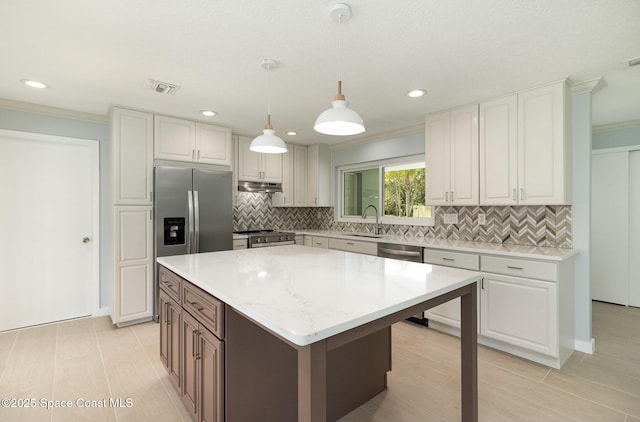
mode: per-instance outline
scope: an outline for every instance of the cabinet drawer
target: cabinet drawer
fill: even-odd
[[[219,301],[212,296],[193,285],[185,281],[183,284],[183,301],[182,305],[184,309],[191,313],[198,321],[216,335],[218,338],[223,339],[224,335],[223,329],[224,325],[224,312],[223,303]]]
[[[328,240],[330,239],[323,237],[318,237],[314,236],[313,238],[312,245],[314,247],[327,249],[328,247]]]
[[[473,270],[478,271],[480,267],[479,256],[472,254],[453,252],[441,250],[434,250],[424,248],[423,262],[430,264],[441,265],[464,269]]]
[[[481,272],[495,273],[551,281],[557,281],[557,264],[550,262],[545,262],[520,259],[489,256],[481,256]]]
[[[233,248],[234,250],[243,249],[247,249],[247,244],[248,240],[246,239],[233,239]]]
[[[328,247],[332,249],[365,254],[377,256],[377,243],[373,242],[369,242],[355,241],[342,239],[328,238]]]
[[[181,303],[181,289],[182,279],[178,276],[160,265],[159,274],[159,287],[178,303]]]

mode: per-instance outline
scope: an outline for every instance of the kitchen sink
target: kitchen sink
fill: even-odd
[[[374,238],[381,238],[384,236],[382,235],[373,234],[361,233],[344,233],[344,235],[351,236],[361,237]]]

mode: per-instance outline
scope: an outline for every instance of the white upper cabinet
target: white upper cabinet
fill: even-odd
[[[231,129],[202,123],[195,123],[197,161],[201,163],[224,165],[231,166]]]
[[[231,129],[164,116],[156,115],[154,119],[155,129],[155,158],[169,160],[206,163],[210,164],[231,165]]]
[[[570,145],[570,100],[566,83],[562,81],[554,84],[532,89],[518,93],[518,176],[519,183],[518,201],[522,205],[568,204],[571,202],[570,165],[571,152]]]
[[[425,119],[425,153],[426,175],[426,203],[430,205],[475,205],[479,204],[478,167],[478,105],[472,105],[429,116]]]
[[[294,206],[307,206],[307,155],[308,147],[296,145],[293,148],[293,159],[294,163],[293,176],[293,183],[294,195],[293,193]]]
[[[570,108],[566,83],[562,82],[535,88],[504,97],[480,103],[480,179],[481,205],[535,205],[570,204],[570,136],[568,129]]]
[[[113,108],[111,114],[112,189],[112,201],[114,205],[152,205],[153,178],[152,174],[153,164],[153,114],[117,108]]]
[[[287,151],[282,156],[283,163],[282,186],[282,192],[277,192],[272,195],[272,205],[275,207],[287,207],[294,206],[294,146],[287,143]]]
[[[480,103],[479,109],[480,181],[480,205],[517,205],[518,178],[517,167],[518,154],[517,147],[517,95],[513,94],[508,96]]]
[[[247,137],[240,136],[238,139],[238,181],[252,181],[278,183],[282,183],[283,167],[283,154],[267,154],[254,152],[249,149],[252,139]]]
[[[330,175],[330,149],[328,145],[324,144],[316,144],[308,147],[307,154],[307,205],[324,207],[331,206]]]

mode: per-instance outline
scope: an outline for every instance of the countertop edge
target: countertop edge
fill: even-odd
[[[456,240],[452,241],[444,239],[431,238],[411,239],[401,238],[391,235],[383,235],[379,238],[364,237],[351,235],[340,232],[333,232],[322,230],[304,229],[300,230],[294,230],[296,235],[307,235],[373,243],[388,243],[403,244],[422,247],[430,249],[446,250],[479,254],[486,255],[493,255],[520,258],[562,262],[579,254],[578,250],[574,249],[519,245],[509,245],[486,242],[460,241]],[[508,250],[518,248],[527,248],[531,251],[526,251]]]

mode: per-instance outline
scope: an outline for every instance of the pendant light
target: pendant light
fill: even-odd
[[[363,120],[358,113],[348,107],[348,103],[342,93],[341,68],[341,23],[349,20],[351,16],[351,9],[349,5],[344,3],[337,3],[330,9],[330,17],[338,22],[339,26],[338,55],[338,93],[332,102],[332,107],[323,112],[317,119],[313,128],[318,132],[329,135],[345,136],[363,133],[365,129]]]
[[[267,70],[267,123],[264,128],[262,136],[261,134],[253,140],[250,145],[250,150],[255,152],[272,154],[279,153],[284,153],[288,151],[286,145],[282,139],[276,135],[270,121],[270,104],[269,81],[269,76],[271,68],[277,68],[277,63],[271,59],[264,59],[260,62],[262,67]]]

